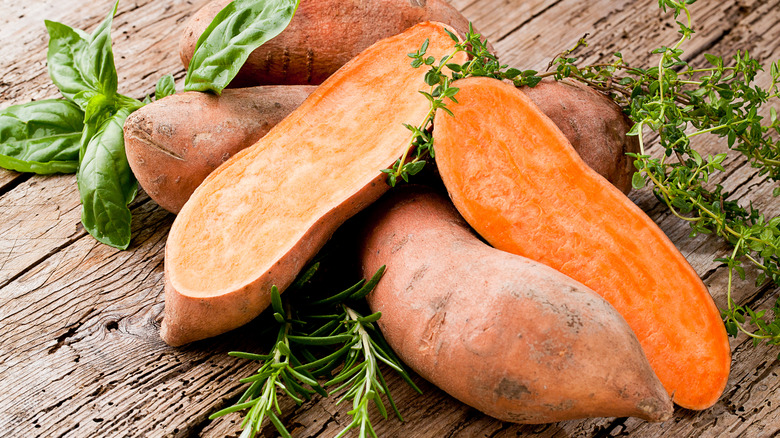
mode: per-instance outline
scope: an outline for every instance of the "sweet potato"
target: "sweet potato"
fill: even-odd
[[[130,165],[141,186],[162,208],[177,214],[198,185],[216,168],[237,152],[253,144],[302,103],[316,87],[312,86],[265,86],[225,90],[221,96],[206,93],[190,92],[172,95],[145,106],[128,117],[124,126],[125,147]]]
[[[538,106],[541,111],[557,125],[586,164],[609,181],[624,193],[630,192],[632,185],[631,181],[635,169],[633,159],[625,154],[639,152],[638,136],[626,136],[632,125],[631,121],[611,99],[596,91],[575,81],[545,79],[534,87],[523,87],[522,91]]]
[[[417,23],[425,21],[435,21],[447,24],[465,34],[469,22],[445,0],[366,0],[362,1],[324,0],[301,0],[299,7],[289,26],[280,34],[254,51],[230,86],[249,86],[269,84],[319,84],[349,60],[378,40],[397,34]],[[193,56],[197,40],[220,10],[228,4],[231,0],[214,0],[199,10],[189,21],[180,42],[178,51],[186,69]]]
[[[125,144],[130,165],[139,182],[152,199],[168,211],[177,213],[198,185],[219,165],[237,152],[252,145],[288,114],[300,105],[316,86],[261,86],[225,90],[221,96],[191,92],[174,95],[148,105],[132,114],[125,123]],[[568,85],[544,82],[534,88],[523,89],[561,129],[586,163],[625,192],[631,188],[630,180],[633,167],[624,152],[636,152],[636,137],[626,137],[625,133],[629,128],[616,106],[599,93]],[[590,132],[594,135],[584,135],[584,131]]]
[[[422,23],[401,34],[376,43],[348,63],[318,88],[305,102],[254,145],[238,153],[212,173],[195,191],[175,219],[167,241],[165,263],[165,314],[160,334],[168,344],[177,345],[217,335],[242,325],[255,317],[269,304],[272,284],[284,291],[308,260],[314,256],[341,223],[377,199],[388,189],[382,170],[392,165],[410,147],[411,133],[402,123],[420,123],[429,111],[429,102],[417,93],[426,86],[423,80],[426,70],[410,68],[407,54],[416,51],[425,39],[429,40],[428,54],[439,59],[453,51],[454,43],[440,23]],[[466,59],[458,55],[457,63]]]
[[[423,377],[466,404],[503,421],[541,423],[596,416],[636,416],[652,421],[664,421],[672,415],[672,403],[650,366],[635,335],[615,309],[589,288],[540,263],[493,248],[480,241],[448,200],[426,189],[404,187],[372,207],[361,246],[362,273],[369,275],[386,264],[385,274],[368,298],[372,310],[383,313],[378,323],[387,341],[402,360]]]
[[[473,78],[457,82],[459,104],[448,105],[455,115],[437,114],[434,126],[436,161],[442,178],[455,205],[471,226],[494,247],[539,261],[577,280],[600,294],[622,314],[636,334],[654,370],[676,403],[686,408],[703,409],[715,403],[725,387],[730,367],[730,348],[720,315],[706,287],[684,257],[651,219],[622,193],[584,164],[559,129],[519,90],[495,80]]]

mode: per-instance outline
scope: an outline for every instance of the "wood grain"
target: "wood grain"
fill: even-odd
[[[244,387],[237,379],[249,375],[256,365],[227,356],[229,350],[263,351],[259,321],[212,340],[177,349],[166,346],[157,336],[162,306],[164,242],[173,218],[142,193],[132,206],[134,237],[129,250],[122,252],[99,244],[82,229],[74,175],[33,176],[0,170],[0,321],[5,329],[0,341],[0,428],[4,437],[238,437],[238,413],[210,422],[207,415],[234,402]],[[733,340],[733,371],[723,398],[712,408],[698,413],[677,408],[674,419],[658,425],[634,419],[606,418],[527,426],[498,422],[452,399],[415,376],[424,393],[420,396],[391,373],[388,382],[406,421],[376,421],[377,431],[382,437],[615,437],[766,437],[780,434],[780,385],[776,347],[750,345],[744,338]],[[580,56],[587,61],[605,59],[618,50],[634,65],[646,66],[655,61],[648,50],[675,41],[676,32],[668,15],[660,12],[653,1],[565,0],[456,0],[452,2],[493,42],[504,63],[521,68],[544,69],[551,58],[588,32],[590,44]],[[42,17],[91,31],[111,7],[111,2],[0,0],[0,38],[5,44],[0,56],[0,107],[59,95],[46,74],[45,53],[47,41]],[[180,84],[184,71],[177,57],[178,29],[205,0],[142,0],[120,3],[112,32],[121,92],[139,99],[151,92],[158,77],[171,72]],[[780,58],[780,0],[726,0],[693,4],[697,35],[685,48],[692,62],[701,62],[703,52],[725,55],[744,49],[766,62]],[[650,215],[674,241],[708,285],[719,305],[725,305],[726,272],[712,258],[725,254],[725,246],[705,236],[689,239],[687,226],[663,210],[647,189],[633,193],[631,198]],[[285,400],[283,419],[296,437],[333,437],[349,422],[348,405],[335,405],[335,398],[317,398],[299,407]],[[780,205],[771,196],[772,188],[741,157],[731,154],[727,167],[733,170],[715,181],[774,216],[780,213]],[[772,306],[779,290],[739,281],[734,298],[762,309]],[[723,141],[701,145],[711,154],[726,150]],[[277,436],[268,426],[262,436]],[[758,81],[768,85],[767,74]]]

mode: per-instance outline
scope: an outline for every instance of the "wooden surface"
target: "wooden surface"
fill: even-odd
[[[0,170],[0,407],[0,437],[214,437],[239,435],[237,414],[210,422],[207,415],[232,403],[244,387],[237,379],[251,374],[255,365],[225,355],[230,350],[259,351],[257,323],[220,337],[182,348],[169,348],[157,336],[162,308],[164,242],[173,218],[142,193],[132,205],[134,238],[128,251],[118,251],[96,242],[81,227],[79,199],[73,175],[40,177]],[[654,425],[634,419],[607,418],[528,426],[498,422],[453,400],[415,376],[425,394],[418,396],[394,376],[389,383],[406,421],[375,421],[380,437],[615,437],[760,437],[777,435],[780,430],[779,347],[753,346],[743,336],[733,341],[733,369],[724,395],[715,406],[700,413],[677,408],[673,420]],[[505,63],[522,68],[543,69],[553,54],[572,46],[580,36],[591,34],[583,59],[590,62],[620,50],[629,63],[645,67],[655,61],[647,51],[663,44],[672,45],[677,35],[669,15],[660,13],[655,0],[456,0],[452,2],[491,40]],[[46,74],[44,17],[91,31],[112,6],[110,1],[44,0],[0,0],[0,107],[59,95]],[[173,72],[180,88],[183,70],[176,53],[179,28],[204,0],[121,1],[112,32],[121,93],[140,98],[152,92],[157,78]],[[686,58],[702,62],[704,52],[726,55],[745,49],[766,62],[780,58],[780,0],[703,0],[693,5],[697,35],[685,46]],[[726,270],[712,260],[726,251],[714,238],[689,239],[687,226],[665,212],[647,190],[633,193],[631,198],[654,218],[687,257],[709,287],[719,306],[725,305]],[[348,422],[347,405],[335,406],[332,399],[316,399],[299,407],[285,401],[285,421],[295,437],[332,437]],[[774,216],[780,214],[780,203],[770,197],[772,187],[733,153],[726,164],[731,171],[715,181]],[[777,288],[757,288],[750,281],[736,283],[735,299],[765,309],[777,298]],[[711,142],[703,147],[712,152],[725,150],[723,143]],[[768,85],[768,75],[761,75],[759,82]],[[263,436],[276,436],[268,427]]]

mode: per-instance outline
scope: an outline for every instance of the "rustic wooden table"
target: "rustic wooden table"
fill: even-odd
[[[134,238],[128,251],[118,251],[96,242],[81,227],[79,200],[74,175],[36,176],[0,170],[0,437],[87,437],[238,436],[239,415],[208,421],[208,414],[233,402],[244,387],[237,379],[251,374],[255,365],[226,355],[229,350],[259,350],[258,327],[252,325],[221,337],[182,348],[167,347],[158,336],[163,300],[163,248],[173,218],[142,193],[132,205]],[[415,376],[425,394],[419,396],[394,376],[389,382],[407,422],[376,421],[380,437],[493,437],[682,436],[760,437],[780,434],[780,386],[777,347],[753,346],[743,337],[732,340],[733,370],[723,397],[713,408],[698,413],[678,408],[673,419],[658,425],[629,418],[603,418],[526,427],[497,421],[455,401]],[[654,61],[648,50],[676,40],[676,29],[669,15],[661,13],[654,0],[456,0],[452,2],[490,38],[505,63],[522,68],[543,69],[552,55],[570,46],[587,32],[590,43],[582,58],[591,62],[621,50],[629,63],[645,66]],[[46,74],[44,17],[91,31],[109,10],[111,1],[43,0],[0,0],[0,107],[59,95]],[[121,1],[112,32],[121,93],[140,98],[151,93],[158,77],[170,72],[180,81],[184,72],[175,50],[182,24],[205,0]],[[693,6],[697,35],[686,47],[686,57],[701,62],[703,52],[725,55],[745,49],[765,62],[780,58],[780,0],[699,1]],[[687,226],[665,212],[646,189],[632,194],[632,199],[657,221],[699,272],[720,306],[725,304],[726,270],[712,260],[726,251],[718,241],[704,237],[689,239]],[[316,399],[299,407],[286,402],[284,420],[296,437],[332,437],[346,424],[348,407],[327,399]],[[772,187],[738,156],[729,156],[729,174],[718,182],[775,216],[780,212],[780,203],[770,197]],[[757,288],[750,281],[736,284],[735,299],[765,309],[778,297],[776,287]],[[711,153],[726,149],[721,142],[702,146]],[[268,427],[262,436],[276,436]],[[766,86],[768,74],[758,80]]]

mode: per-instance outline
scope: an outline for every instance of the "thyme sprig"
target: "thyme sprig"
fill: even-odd
[[[309,283],[320,266],[316,262],[300,276],[282,297],[274,286],[271,291],[273,319],[279,325],[276,341],[267,355],[231,351],[232,356],[261,361],[262,365],[254,375],[241,381],[251,384],[235,405],[212,414],[211,419],[233,412],[249,409],[242,422],[242,438],[250,438],[260,431],[266,417],[282,437],[290,436],[280,418],[282,414],[278,399],[281,393],[300,405],[316,393],[326,396],[345,390],[337,404],[345,400],[353,400],[353,409],[348,412],[353,421],[337,435],[342,438],[349,430],[357,429],[361,438],[376,435],[368,410],[370,403],[374,402],[384,419],[388,416],[382,398],[386,398],[398,418],[402,419],[390,393],[379,365],[384,364],[397,373],[417,391],[419,390],[373,324],[382,316],[378,312],[363,316],[361,309],[365,296],[373,290],[384,272],[383,266],[367,281],[363,280],[342,291],[325,297]],[[325,388],[340,385],[327,393]]]
[[[743,332],[757,342],[780,344],[780,301],[776,302],[770,313],[738,305],[732,298],[733,274],[745,279],[744,263],[752,264],[758,271],[756,283],[780,285],[780,217],[768,218],[752,205],[743,208],[722,185],[710,183],[717,174],[725,171],[723,164],[727,156],[726,152],[706,156],[692,147],[692,139],[704,134],[724,138],[728,149],[741,153],[768,181],[777,182],[780,178],[780,123],[775,107],[770,108],[768,122],[759,112],[770,100],[780,98],[780,60],[770,64],[770,86],[766,90],[753,83],[763,66],[747,52],[737,52],[728,62],[721,57],[705,54],[707,66],[695,67],[683,59],[683,45],[695,35],[689,6],[693,1],[658,0],[663,10],[672,9],[675,18],[684,17],[678,24],[680,37],[673,45],[660,47],[651,53],[658,55],[658,64],[648,69],[629,67],[618,52],[612,62],[577,67],[577,58],[566,53],[553,59],[554,71],[540,75],[573,78],[610,94],[623,106],[635,124],[630,133],[639,137],[640,153],[635,155],[637,171],[632,180],[635,189],[650,184],[656,197],[664,203],[672,214],[690,224],[692,237],[701,234],[716,234],[730,246],[730,253],[715,260],[728,267],[727,305],[722,314],[728,333],[734,337]],[[657,159],[646,153],[647,133],[656,134],[664,153]],[[773,196],[780,196],[780,187],[775,186]]]
[[[431,130],[436,112],[440,109],[451,115],[451,111],[447,107],[447,100],[458,103],[455,97],[459,89],[450,85],[457,79],[475,76],[485,76],[503,80],[510,80],[517,86],[527,85],[532,86],[537,84],[541,79],[535,70],[519,70],[503,65],[491,51],[486,39],[474,31],[473,26],[469,23],[469,29],[463,40],[448,30],[449,37],[455,42],[454,50],[437,61],[434,56],[426,55],[430,40],[425,40],[419,50],[407,55],[412,59],[411,64],[412,68],[429,67],[424,79],[430,90],[419,92],[430,102],[430,108],[422,122],[417,125],[404,124],[412,133],[410,148],[394,164],[392,168],[382,170],[387,176],[388,185],[393,186],[400,180],[408,182],[410,177],[420,172],[424,167],[428,158],[435,158]],[[451,62],[456,55],[462,52],[468,54],[468,59],[461,64]]]

